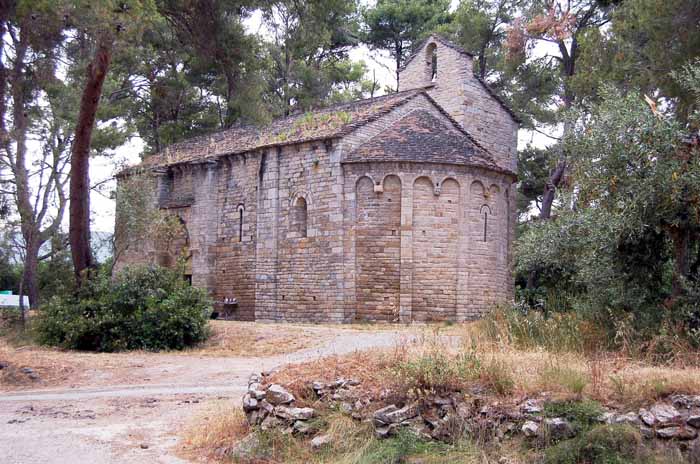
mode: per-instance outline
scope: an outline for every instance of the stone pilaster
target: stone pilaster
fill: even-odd
[[[258,178],[256,258],[256,274],[255,307],[256,320],[281,320],[282,316],[277,309],[278,228],[279,222],[279,150],[274,148],[265,151],[261,156]]]

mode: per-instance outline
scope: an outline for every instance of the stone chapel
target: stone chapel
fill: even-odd
[[[172,266],[180,255],[186,260],[185,278],[210,292],[222,317],[243,320],[320,322],[387,321],[461,321],[478,318],[495,303],[513,298],[511,256],[515,222],[516,145],[519,120],[473,71],[473,56],[442,37],[433,34],[410,57],[400,73],[400,92],[276,120],[264,127],[243,126],[174,144],[117,175],[119,183],[134,175],[146,175],[154,184],[153,204],[178,218],[182,233],[164,245],[158,237],[118,237],[117,268],[138,262]]]

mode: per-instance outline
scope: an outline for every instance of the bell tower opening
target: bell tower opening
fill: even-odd
[[[429,82],[434,82],[437,80],[438,66],[437,45],[432,41],[426,48],[426,61],[427,75]]]

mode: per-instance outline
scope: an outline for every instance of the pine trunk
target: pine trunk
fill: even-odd
[[[94,266],[90,245],[90,220],[89,197],[90,193],[89,178],[89,161],[91,138],[103,85],[112,59],[112,43],[110,39],[99,39],[93,61],[88,65],[86,82],[81,100],[80,107],[71,156],[70,206],[69,213],[69,236],[75,275],[78,285],[82,284],[86,277],[86,272]]]

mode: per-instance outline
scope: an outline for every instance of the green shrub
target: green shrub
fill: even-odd
[[[182,349],[205,340],[207,333],[207,320],[211,310],[211,305],[205,291],[187,285],[176,272],[162,268],[139,266],[125,269],[113,278],[104,273],[97,276],[76,294],[54,298],[43,308],[36,324],[37,335],[40,343],[74,349],[96,351],[115,351],[140,349],[154,351],[168,349]]]
[[[544,464],[627,464],[648,463],[655,462],[644,451],[640,434],[636,429],[626,425],[599,425],[573,439],[561,442],[545,451]]]
[[[545,403],[543,414],[546,417],[553,418],[557,417],[567,419],[577,430],[584,430],[589,429],[598,423],[598,419],[604,411],[598,402],[591,400],[583,400],[581,401],[553,401]]]
[[[435,458],[449,453],[451,447],[441,442],[427,441],[418,437],[410,431],[401,427],[396,435],[388,439],[382,440],[373,440],[371,444],[357,461],[363,464],[396,464],[414,461],[407,458],[416,458],[415,462],[421,462],[420,457],[428,457]]]

